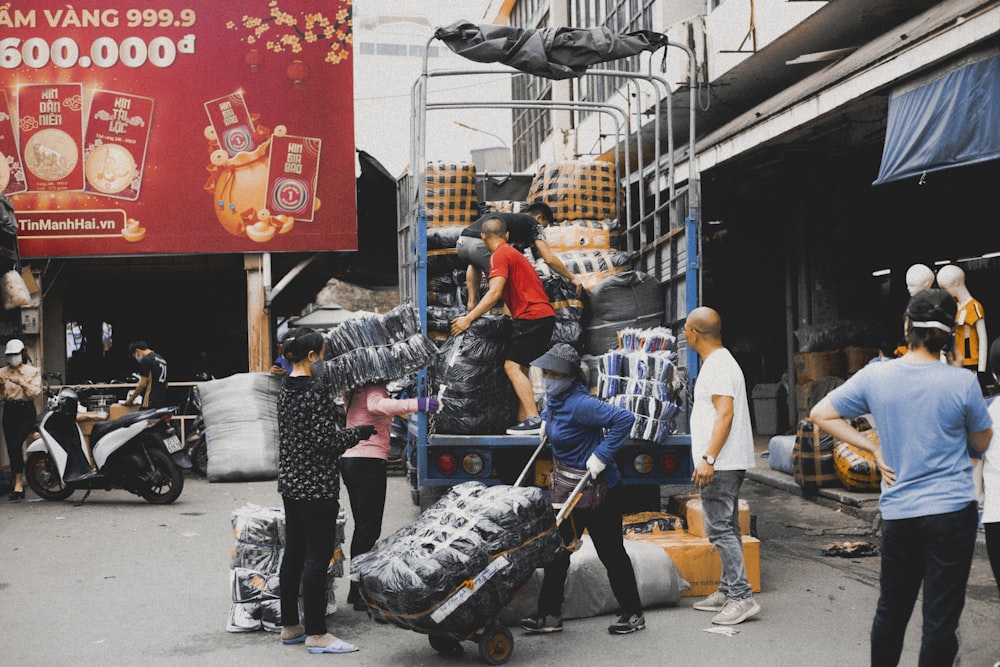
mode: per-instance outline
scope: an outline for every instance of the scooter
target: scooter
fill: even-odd
[[[79,396],[72,388],[62,388],[38,423],[39,438],[28,446],[25,473],[29,485],[40,498],[55,501],[67,499],[76,489],[85,489],[86,493],[77,506],[84,502],[92,490],[122,488],[154,504],[168,504],[176,500],[182,492],[184,483],[183,468],[191,468],[191,463],[170,421],[176,409],[171,407],[142,410],[127,414],[114,421],[96,423],[90,435],[93,466],[77,418]]]

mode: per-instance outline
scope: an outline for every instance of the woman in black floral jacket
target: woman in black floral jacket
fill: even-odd
[[[305,643],[310,653],[344,653],[358,651],[356,647],[328,633],[325,622],[327,566],[334,553],[340,482],[336,462],[344,451],[376,433],[372,425],[363,425],[348,429],[339,429],[332,393],[312,377],[312,364],[321,358],[325,342],[321,334],[309,328],[299,328],[288,332],[282,340],[284,356],[293,366],[280,392],[278,402],[279,452],[278,491],[283,500],[286,528],[286,544],[280,572],[282,628],[281,641],[286,644]],[[302,589],[304,616],[301,624],[298,612],[298,594]]]

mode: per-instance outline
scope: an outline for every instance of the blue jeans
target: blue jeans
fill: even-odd
[[[710,541],[718,550],[721,562],[721,574],[719,590],[730,598],[741,600],[751,597],[752,591],[746,572],[739,522],[739,491],[746,474],[746,470],[715,470],[712,482],[701,490],[705,530]]]
[[[975,548],[978,519],[977,503],[973,502],[956,512],[895,520],[882,520],[880,595],[871,632],[871,663],[873,667],[896,666],[899,661],[907,625],[920,589],[923,583],[923,626],[919,665],[923,667],[952,665],[958,650],[957,629],[965,600],[965,593]]]

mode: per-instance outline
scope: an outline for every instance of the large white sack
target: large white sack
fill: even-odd
[[[277,402],[281,384],[280,378],[269,373],[242,373],[198,385],[202,400],[202,415],[205,423],[208,460],[208,481],[248,481],[276,479],[278,467],[278,443]]]
[[[585,534],[581,537],[582,545],[571,557],[566,583],[562,611],[562,619],[586,618],[610,613],[619,607],[611,589],[606,570],[600,561],[589,535]],[[634,568],[641,602],[645,608],[676,605],[690,585],[681,575],[667,552],[656,545],[625,539],[624,544]],[[539,568],[504,609],[499,619],[504,625],[516,625],[519,619],[534,615],[537,610],[537,601],[543,577],[543,569]]]

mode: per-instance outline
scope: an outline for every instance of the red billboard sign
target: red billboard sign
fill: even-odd
[[[84,5],[44,0],[0,0],[0,191],[10,197],[18,216],[20,252],[25,257],[344,250],[357,248],[355,197],[351,0],[246,0],[235,4],[213,0],[159,0],[151,4],[120,0],[100,0]]]

